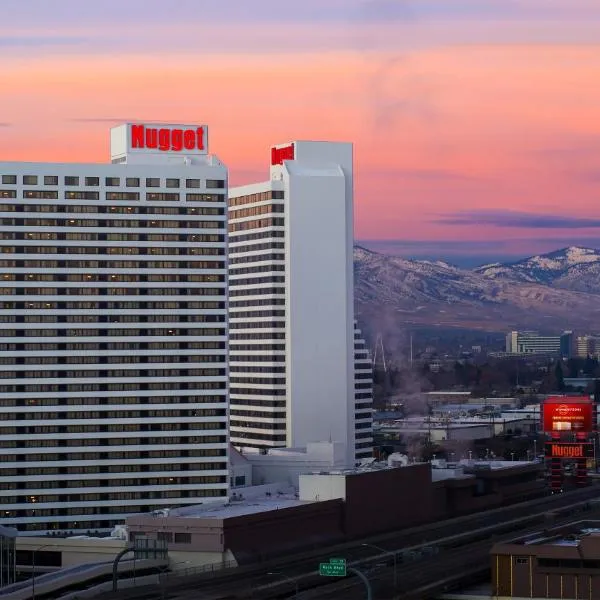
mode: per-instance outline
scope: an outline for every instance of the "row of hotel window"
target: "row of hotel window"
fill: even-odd
[[[0,212],[24,212],[65,213],[89,213],[112,214],[132,214],[153,215],[157,214],[166,215],[225,215],[225,207],[169,206],[115,206],[99,205],[33,204],[11,203],[9,204],[0,204]]]
[[[161,274],[150,274],[136,275],[127,273],[121,274],[98,274],[46,273],[36,273],[30,274],[18,273],[5,273],[0,275],[0,279],[4,282],[13,281],[22,282],[26,281],[65,282],[157,282],[165,283],[168,282],[225,282],[225,275],[211,274],[193,274],[189,275],[171,274],[159,273]]]
[[[124,446],[130,445],[137,446],[150,446],[155,445],[159,446],[167,444],[171,445],[180,444],[214,444],[227,443],[227,437],[224,435],[214,435],[194,436],[187,434],[177,437],[171,437],[168,435],[164,435],[152,437],[130,437],[118,438],[114,437],[106,438],[92,438],[78,437],[65,439],[31,440],[0,440],[0,448],[42,447],[46,445],[49,447],[59,447],[63,448],[72,447],[95,447]]]
[[[43,421],[60,420],[63,422],[67,419],[110,419],[141,418],[162,418],[169,417],[173,418],[186,417],[217,417],[226,416],[226,412],[225,408],[213,408],[207,409],[189,408],[185,410],[170,409],[154,410],[93,410],[100,407],[95,406],[87,410],[79,411],[71,409],[67,411],[57,412],[43,411],[45,412],[27,412],[17,413],[14,411],[0,413],[0,420],[9,421],[16,420],[20,421],[29,420],[45,420]]]
[[[225,269],[224,263],[219,261],[208,261],[204,260],[188,261],[170,261],[166,260],[156,261],[148,261],[145,257],[127,261],[119,260],[100,261],[94,260],[79,260],[75,259],[67,260],[4,260],[0,259],[0,268],[42,268],[46,269],[53,268],[64,268],[71,269],[75,268],[130,269]]]
[[[100,177],[94,177],[64,176],[64,186],[79,186],[82,179],[84,186],[91,187],[96,187],[100,185]],[[225,180],[219,179],[207,179],[205,183],[205,187],[211,189],[225,189]],[[37,185],[41,178],[36,175],[22,175],[22,185]],[[3,185],[18,185],[18,175],[2,175],[1,181]],[[108,187],[117,187],[121,185],[121,177],[106,177],[103,184]],[[43,185],[48,186],[59,186],[59,176],[43,176]],[[170,188],[178,188],[182,186],[179,178],[165,178],[165,187]],[[189,178],[185,180],[185,188],[201,188],[201,180],[196,178]],[[125,180],[125,187],[140,187],[140,178],[134,177],[127,177]],[[161,178],[145,178],[145,187],[161,187]]]
[[[92,397],[66,397],[62,396],[58,398],[7,398],[3,399],[3,407],[36,407],[46,406],[50,407],[65,406],[79,407],[84,406],[92,406],[96,407],[110,405],[124,406],[131,405],[138,407],[155,404],[167,404],[171,406],[181,404],[223,404],[226,400],[225,396],[213,394],[177,396],[127,396],[116,398],[106,396]],[[4,457],[0,456],[0,461],[4,461]]]
[[[50,219],[24,218],[1,218],[0,226],[57,227],[97,227],[120,228],[136,228],[140,227],[173,229],[177,228],[188,229],[224,229],[225,225],[224,221],[217,220],[213,221],[190,221],[168,220],[134,220],[112,219]]]
[[[140,192],[106,192],[104,198],[108,201],[140,201]],[[224,202],[225,196],[218,194],[186,193],[185,197],[187,201],[202,202]],[[22,198],[27,199],[59,199],[58,191],[46,190],[37,191],[35,190],[24,190],[22,194]],[[99,192],[91,191],[82,191],[70,192],[66,191],[64,195],[65,199],[70,200],[99,200],[100,196]],[[152,192],[147,192],[144,198],[148,201],[180,201],[180,195],[178,192],[170,193]],[[0,198],[9,199],[17,199],[17,190],[8,190],[0,190]]]

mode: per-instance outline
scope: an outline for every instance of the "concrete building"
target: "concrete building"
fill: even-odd
[[[226,220],[227,169],[216,156],[207,154],[206,127],[174,125],[127,124],[111,130],[111,160],[108,164],[0,163],[0,280],[0,378],[0,451],[0,498],[2,522],[26,533],[108,529],[131,514],[167,505],[206,502],[228,495]]]
[[[488,509],[540,496],[544,491],[544,482],[539,476],[541,465],[531,462],[490,462],[465,461],[451,469],[438,468],[432,469],[430,464],[414,464],[399,467],[393,463],[375,463],[360,468],[327,470],[300,475],[298,490],[283,483],[236,490],[227,501],[128,517],[127,523],[132,539],[138,536],[167,540],[170,557],[176,551],[184,559],[198,564],[211,558],[216,560],[215,569],[226,560],[242,565],[281,556],[283,552],[295,552],[383,532],[387,532]]]
[[[351,144],[344,143],[300,141],[272,148],[269,180],[232,189],[229,197],[230,373],[230,437],[235,446],[265,449],[279,447],[305,447],[308,443],[330,440],[345,444],[347,464],[372,453],[371,413],[372,409],[372,371],[368,353],[354,318],[353,273],[353,152]]]
[[[543,335],[534,331],[510,331],[506,337],[506,353],[511,354],[542,354],[557,355],[563,358],[571,358],[573,351],[573,331],[565,331],[559,335]]]
[[[597,336],[587,335],[576,337],[576,355],[580,358],[589,358],[587,357],[597,358],[600,348],[599,339]]]
[[[495,544],[491,551],[492,597],[521,598],[538,598],[587,599],[596,600],[600,598],[600,521],[582,521],[577,523],[542,531],[514,541]]]
[[[308,472],[337,470],[346,468],[346,446],[340,442],[316,442],[307,444],[306,448],[274,448],[264,452],[251,448],[242,448],[241,452],[233,462],[232,468],[237,468],[236,475],[242,475],[241,468],[247,469],[249,467],[252,473],[252,485],[259,485],[283,482],[298,489],[300,475]],[[236,455],[232,453],[232,458]]]

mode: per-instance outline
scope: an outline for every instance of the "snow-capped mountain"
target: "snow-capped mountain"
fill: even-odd
[[[570,248],[510,265],[490,265],[472,270],[461,269],[441,261],[417,261],[376,253],[358,246],[354,250],[355,268],[355,295],[359,314],[367,323],[382,318],[425,324],[474,327],[491,330],[505,330],[514,327],[554,329],[582,326],[597,321],[600,316],[600,284],[600,256],[593,251]],[[578,291],[579,270],[597,268],[598,274],[587,282],[586,292]]]
[[[481,266],[474,271],[491,279],[507,279],[525,282],[546,284],[558,288],[596,293],[600,293],[600,250],[578,247],[568,247],[546,254],[533,256],[513,263],[498,263]]]

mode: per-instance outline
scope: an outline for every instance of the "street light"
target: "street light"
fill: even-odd
[[[32,600],[35,600],[35,584],[36,572],[35,557],[36,553],[46,547],[55,546],[55,544],[45,544],[40,546],[32,551]]]
[[[299,594],[299,590],[298,581],[293,579],[285,574],[280,572],[268,572],[267,574],[270,576],[277,576],[282,578],[285,580],[289,581],[294,584],[295,589],[295,593],[294,598],[298,598]]]
[[[397,555],[395,551],[390,551],[376,545],[367,543],[360,544],[365,547],[371,547],[388,555],[392,554],[394,567],[393,574],[393,589],[396,590],[397,588]]]

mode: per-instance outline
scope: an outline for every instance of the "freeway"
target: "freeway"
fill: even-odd
[[[319,562],[326,562],[332,557],[342,557],[359,568],[370,570],[375,578],[391,580],[391,551],[401,552],[408,561],[411,552],[422,555],[424,548],[444,548],[438,560],[449,560],[454,548],[464,548],[470,544],[484,542],[491,546],[491,536],[521,532],[526,527],[539,528],[550,511],[568,510],[567,518],[572,519],[577,510],[583,510],[589,502],[599,496],[599,489],[592,487],[559,495],[547,497],[489,511],[347,543],[340,545],[237,569],[227,569],[210,575],[183,577],[172,574],[164,579],[164,587],[158,590],[156,586],[126,590],[115,594],[104,594],[106,600],[126,599],[131,600],[203,600],[234,599],[261,600],[293,597],[297,585],[302,595],[317,587],[323,592],[343,582],[332,583],[316,573]],[[342,581],[360,589],[352,577]],[[375,544],[388,553],[383,553],[366,544]],[[414,562],[414,568],[423,571],[423,563]],[[268,575],[269,571],[280,575]],[[464,549],[457,556],[464,555]]]
[[[446,550],[443,547],[441,552],[427,558],[426,562],[415,562],[400,566],[397,571],[397,587],[395,593],[393,587],[393,567],[388,564],[380,564],[364,570],[371,583],[375,598],[382,600],[421,600],[432,597],[463,582],[472,581],[477,577],[485,576],[489,570],[490,562],[489,552],[493,544],[499,541],[513,539],[517,531],[484,539]],[[366,597],[364,583],[355,577],[348,577],[301,593],[297,596],[297,600],[362,600]],[[519,537],[538,532],[538,525],[518,530]],[[586,512],[585,518],[594,519],[600,518],[600,506],[590,512]],[[574,516],[567,516],[553,524],[558,525],[572,521]],[[290,594],[282,597],[294,597]]]

